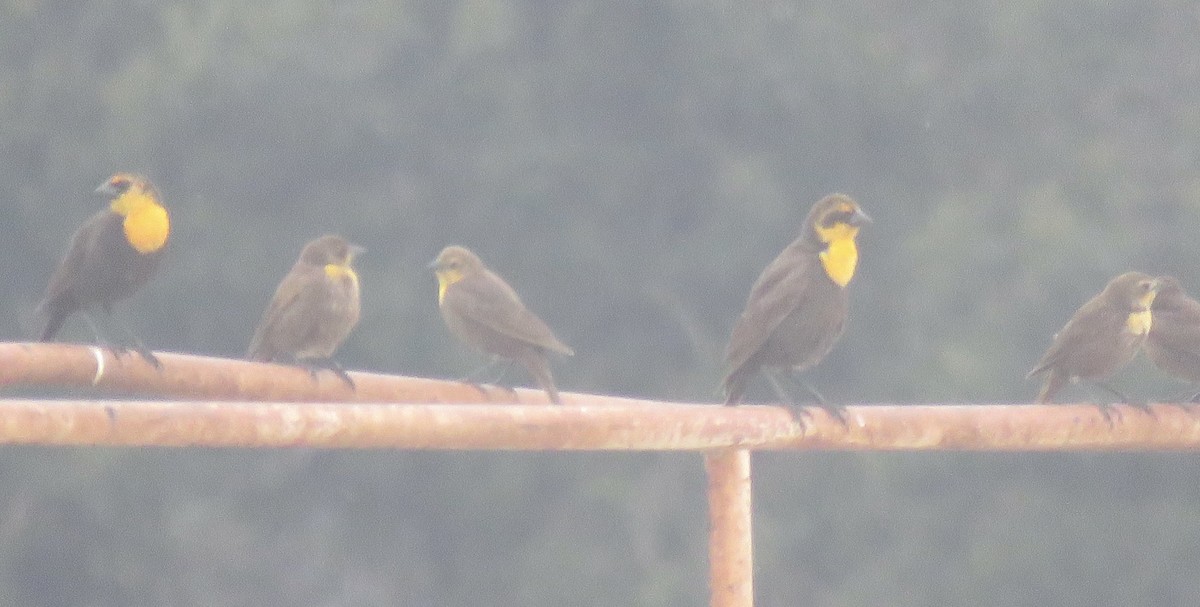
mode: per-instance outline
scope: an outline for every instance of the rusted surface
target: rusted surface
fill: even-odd
[[[532,406],[315,403],[0,400],[0,443],[69,445],[277,447],[515,450],[698,450],[739,443],[742,433],[733,413],[718,408],[669,405],[654,407],[592,407],[537,405]],[[706,410],[721,414],[713,418],[702,414]]]
[[[1026,451],[1075,450],[1198,450],[1200,442],[1197,420],[1174,407],[1160,406],[1157,419],[1130,412],[1111,431],[1106,424],[1070,414],[1073,408],[1085,415],[1090,407],[992,406],[966,407],[870,407],[865,425],[847,433],[837,422],[811,424],[805,437],[783,409],[771,407],[733,408],[662,403],[650,405],[610,404],[605,406],[381,404],[341,403],[272,403],[205,401],[76,401],[0,399],[0,443],[74,445],[277,447],[515,450],[695,450],[736,447],[760,450],[953,450]]]
[[[755,448],[771,450],[811,449],[828,450],[916,451],[951,450],[986,451],[1027,451],[1200,450],[1200,407],[1195,405],[1151,404],[1151,414],[1127,404],[1111,407],[1113,424],[1106,420],[1098,407],[1092,404],[1050,405],[980,405],[881,405],[848,407],[848,428],[838,423],[821,410],[813,410],[813,418],[806,435],[795,434],[768,440]]]
[[[155,352],[163,367],[160,372],[133,353],[115,357],[109,350],[73,344],[47,343],[0,343],[0,386],[48,386],[94,388],[100,393],[134,395],[181,399],[328,402],[520,403],[535,404],[547,402],[541,390],[510,390],[492,386],[482,387],[460,382],[356,372],[349,372],[358,389],[352,390],[331,371],[319,371],[314,379],[307,370],[294,366],[258,363],[241,360],[161,352]],[[104,369],[97,382],[97,353],[103,356]]]
[[[710,579],[710,604],[714,607],[749,607],[753,605],[752,501],[750,451],[741,448],[707,452],[705,461],[708,478]]]
[[[110,352],[102,352],[106,368],[95,387],[96,395],[137,395],[183,402],[13,400],[0,402],[0,443],[147,445],[197,445],[263,447],[296,445],[335,448],[491,449],[518,450],[700,450],[739,447],[757,450],[964,450],[993,451],[1118,450],[1200,450],[1200,407],[1155,404],[1152,415],[1125,405],[1116,407],[1112,426],[1093,405],[854,406],[847,409],[848,428],[814,407],[804,428],[794,422],[791,413],[782,407],[671,403],[596,395],[563,393],[564,407],[548,405],[542,390],[482,388],[459,382],[351,372],[358,388],[353,392],[331,372],[321,372],[315,381],[306,370],[294,367],[158,352],[164,368],[159,372],[135,355],[115,359]],[[91,347],[63,344],[0,344],[0,391],[5,386],[90,387],[98,364]],[[421,403],[401,406],[383,403]]]

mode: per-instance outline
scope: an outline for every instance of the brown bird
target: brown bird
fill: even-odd
[[[1146,340],[1152,325],[1152,307],[1160,283],[1152,277],[1138,272],[1128,272],[1113,278],[1102,291],[1080,307],[1066,324],[1054,337],[1051,345],[1027,378],[1045,373],[1044,383],[1037,397],[1037,403],[1048,403],[1067,382],[1076,383],[1081,380],[1087,380],[1112,393],[1125,402],[1129,402],[1125,396],[1102,382],[1131,360]],[[1109,408],[1101,404],[1101,410],[1111,423]]]
[[[772,372],[802,370],[812,367],[826,356],[843,332],[848,312],[847,286],[855,273],[858,255],[855,240],[861,226],[871,221],[855,201],[844,194],[831,194],[814,204],[804,222],[801,234],[764,269],[752,288],[744,310],[734,326],[727,350],[728,373],[723,382],[727,405],[736,405],[742,397],[748,382],[761,368],[768,372],[767,376],[782,398],[787,398]],[[845,423],[842,409],[828,407],[818,393],[805,384],[820,404]]]
[[[315,378],[318,369],[330,369],[354,389],[354,382],[332,356],[358,322],[360,314],[360,293],[359,278],[352,266],[353,259],[364,250],[337,235],[325,235],[306,244],[295,264],[279,284],[252,338],[246,357],[251,360],[291,362],[308,368]]]
[[[559,396],[548,364],[547,353],[552,352],[570,356],[574,352],[554,336],[549,327],[524,306],[517,294],[505,281],[488,269],[474,253],[460,245],[444,248],[430,266],[437,276],[439,308],[446,325],[454,335],[471,346],[491,356],[514,360],[524,365],[546,393],[550,402],[560,404]]]
[[[1153,319],[1144,347],[1146,355],[1156,366],[1172,376],[1193,383],[1200,383],[1200,303],[1186,293],[1177,278],[1170,276],[1158,277],[1159,288],[1151,307]],[[1198,392],[1190,400],[1200,397]]]
[[[72,313],[82,311],[100,343],[119,353],[131,347],[156,368],[161,366],[155,356],[125,327],[132,344],[111,344],[98,325],[97,311],[102,312],[105,319],[112,321],[112,306],[116,301],[126,298],[147,282],[156,272],[170,233],[169,216],[156,189],[145,176],[129,173],[116,173],[94,191],[111,199],[109,205],[88,219],[73,235],[67,250],[50,280],[43,299],[36,309],[45,322],[40,341],[50,341]]]

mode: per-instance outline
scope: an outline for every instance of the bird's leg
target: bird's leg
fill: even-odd
[[[327,370],[332,372],[344,381],[352,391],[356,390],[356,386],[353,380],[339,362],[329,356],[328,358],[304,358],[296,360],[296,364],[309,370],[310,374],[315,382],[317,379],[317,373],[321,370]]]
[[[816,390],[806,379],[800,379],[799,382],[815,399],[819,406],[840,422],[844,427],[849,428],[849,424],[844,407],[828,403],[821,393]]]
[[[111,351],[114,355],[119,357],[121,352],[111,341],[107,336],[106,331],[102,330],[97,316],[91,309],[81,311],[82,318],[83,317],[91,330],[98,346],[102,347]]]
[[[99,345],[108,349],[118,358],[125,353],[131,350],[137,353],[149,364],[158,370],[162,370],[162,365],[150,349],[135,335],[130,327],[119,319],[105,307],[98,315],[95,310],[88,309],[83,311],[83,315],[96,338]],[[124,339],[112,340],[109,336],[116,332],[123,333]],[[100,323],[101,316],[106,320],[105,327],[101,328]]]
[[[511,392],[516,391],[512,386],[504,382],[510,371],[513,365],[513,360],[505,358],[497,358],[493,363],[492,368],[496,371],[495,375],[488,379],[486,383],[504,388]]]
[[[1093,384],[1119,399],[1123,403],[1133,405],[1132,401],[1121,392],[1112,387],[1106,383],[1102,382],[1093,382]]]
[[[1154,413],[1147,402],[1131,400],[1122,393],[1103,382],[1094,382],[1095,385],[1108,392],[1119,399],[1123,403],[1138,409],[1151,416],[1155,417]],[[1117,417],[1120,418],[1119,411]],[[1111,405],[1109,408],[1112,409]]]
[[[509,385],[501,383],[511,367],[513,361],[503,358],[494,356],[489,358],[485,364],[477,368],[458,381],[466,383],[478,388],[485,384],[496,386],[514,394],[516,389]]]
[[[1105,403],[1097,403],[1097,407],[1107,423],[1109,425],[1110,429],[1114,427],[1114,416],[1119,420],[1123,419],[1120,411],[1111,404]]]
[[[806,430],[809,422],[812,416],[806,407],[799,405],[792,396],[784,387],[778,376],[779,371],[772,369],[764,369],[763,374],[768,380],[776,394],[777,398],[787,407],[792,414],[794,421],[800,426],[802,430]]]
[[[1118,420],[1124,420],[1121,412],[1113,404],[1104,402],[1101,398],[1096,398],[1096,405],[1100,412],[1111,429],[1114,427],[1114,417]],[[1120,392],[1105,384],[1098,382],[1092,382],[1093,386],[1103,389],[1111,395],[1115,396],[1124,403],[1128,403],[1128,399]]]
[[[792,370],[779,370],[775,372],[782,374],[793,384],[803,388],[812,398],[814,403],[825,411],[845,427],[850,427],[844,408],[840,406],[831,404],[806,379],[799,377]],[[811,414],[797,403],[794,399],[788,397],[775,373],[768,372],[767,375],[776,391],[785,402],[790,402],[793,409],[799,409],[804,410],[804,415],[811,420]]]

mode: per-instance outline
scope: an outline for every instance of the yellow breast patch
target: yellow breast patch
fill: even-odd
[[[170,231],[169,215],[164,207],[155,204],[140,208],[124,216],[123,228],[127,241],[138,253],[147,254],[161,250],[165,245],[168,239]]]
[[[359,280],[357,275],[353,268],[348,265],[330,264],[325,264],[324,269],[326,276],[332,280],[339,280],[343,278],[348,278],[354,287],[358,287]]]
[[[463,278],[463,272],[453,269],[440,269],[435,272],[439,285],[438,294],[438,300],[439,304],[443,302],[447,288]]]
[[[814,228],[820,240],[826,244],[826,249],[819,254],[824,270],[831,280],[844,288],[853,277],[856,269],[858,255],[855,239],[859,230],[857,226],[839,222],[827,227],[816,225]]]
[[[1152,325],[1152,317],[1150,309],[1146,309],[1141,311],[1130,313],[1126,320],[1126,327],[1133,335],[1145,335],[1149,333]]]
[[[146,254],[158,251],[164,247],[168,239],[170,231],[170,224],[168,212],[152,194],[140,188],[131,188],[113,200],[109,205],[112,211],[124,217],[123,230],[129,244],[139,253]]]
[[[819,254],[820,259],[826,273],[833,282],[844,287],[850,282],[854,275],[858,257],[856,244],[853,238],[844,238],[830,241],[827,248]]]

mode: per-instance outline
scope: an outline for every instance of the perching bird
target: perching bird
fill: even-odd
[[[856,240],[860,227],[871,221],[855,201],[845,194],[831,194],[814,204],[804,222],[801,234],[764,269],[752,288],[744,310],[734,326],[727,350],[728,373],[723,382],[727,405],[737,405],[751,379],[759,371],[800,371],[814,366],[827,355],[844,330],[848,309],[847,286],[855,274],[858,256]],[[844,422],[842,409],[828,407],[815,391],[809,388],[821,405]],[[783,395],[775,377],[767,375],[779,392]]]
[[[1153,320],[1144,347],[1146,355],[1156,366],[1172,376],[1193,383],[1200,383],[1200,303],[1186,293],[1177,278],[1170,276],[1160,276],[1158,280],[1159,288],[1151,307]],[[1200,397],[1199,393],[1192,396],[1192,400]]]
[[[352,266],[354,259],[363,249],[336,235],[326,235],[307,243],[292,268],[279,284],[253,336],[246,357],[252,360],[289,362],[310,368],[315,378],[316,369],[330,369],[353,388],[354,382],[332,356],[358,322],[360,314],[360,289],[358,276]]]
[[[95,192],[110,198],[109,206],[88,219],[73,235],[67,250],[50,280],[43,299],[38,307],[38,314],[46,321],[39,340],[48,341],[55,336],[67,318],[76,311],[83,311],[100,343],[118,352],[132,347],[148,362],[157,367],[161,366],[150,350],[126,328],[131,344],[113,343],[97,324],[100,319],[95,312],[101,312],[105,320],[112,320],[112,307],[115,302],[129,296],[155,275],[170,234],[169,216],[155,188],[145,176],[129,173],[117,173],[101,184]]]
[[[1054,337],[1051,345],[1036,366],[1028,373],[1027,377],[1045,374],[1044,383],[1037,397],[1037,403],[1048,403],[1067,382],[1090,381],[1128,402],[1127,398],[1102,382],[1133,358],[1146,340],[1152,326],[1152,307],[1159,285],[1155,278],[1139,272],[1127,272],[1112,279],[1103,290],[1080,307],[1066,324]],[[1101,404],[1101,410],[1111,422],[1108,408]]]
[[[574,352],[554,336],[546,324],[524,306],[517,294],[504,280],[488,269],[474,253],[461,246],[449,246],[444,249],[430,265],[437,276],[439,309],[447,326],[454,335],[471,346],[491,356],[514,360],[524,365],[546,393],[550,403],[561,404],[547,358],[547,352],[553,352],[570,356]]]

